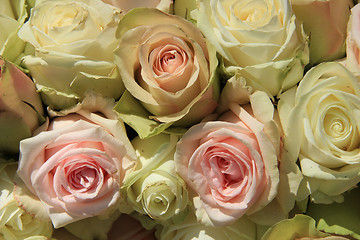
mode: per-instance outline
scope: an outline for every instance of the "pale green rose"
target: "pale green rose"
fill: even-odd
[[[156,232],[157,239],[162,240],[229,240],[252,240],[256,239],[257,232],[256,225],[245,217],[240,218],[235,222],[230,225],[223,227],[219,227],[207,226],[197,221],[195,214],[190,210],[188,216],[182,221],[171,224],[167,226],[159,227]]]
[[[13,162],[4,163],[3,160],[0,163],[0,187],[1,191],[0,198],[0,239],[2,240],[45,239],[49,239],[52,234],[52,226],[50,221],[43,221],[36,218],[31,215],[23,210],[22,208],[17,205],[17,201],[14,197],[13,193],[14,185],[12,180],[16,172],[17,164]]]
[[[162,11],[169,13],[171,9],[172,4],[172,0],[134,0],[130,1],[126,0],[102,0],[102,1],[120,9],[121,11],[126,12],[127,12],[135,8],[145,7],[152,8],[156,8]]]
[[[341,236],[332,236],[319,230],[315,226],[315,220],[308,216],[299,214],[292,218],[293,219],[288,219],[281,221],[270,228],[263,236],[260,240],[278,240],[281,235],[281,239],[292,240],[316,240],[314,239],[323,240],[344,240],[349,239]]]
[[[14,63],[19,64],[25,47],[25,43],[17,35],[18,31],[25,21],[27,14],[27,8],[25,0],[0,0],[0,33],[0,56],[5,59]]]
[[[301,170],[304,176],[304,180],[297,195],[299,200],[305,199],[309,194],[313,202],[326,203],[343,200],[342,193],[356,186],[360,179],[360,136],[359,132],[360,102],[360,87],[355,76],[339,63],[329,62],[320,64],[309,70],[299,84],[298,88],[294,87],[281,95],[278,105],[281,122],[285,133],[284,142],[284,147],[293,160],[299,158]]]
[[[97,0],[51,0],[49,1],[37,1],[35,6],[31,10],[30,18],[19,31],[20,38],[28,42],[35,47],[35,55],[26,56],[23,60],[24,65],[28,68],[45,103],[54,109],[62,109],[70,107],[80,102],[89,91],[94,91],[110,98],[118,99],[123,91],[123,85],[117,68],[113,62],[113,52],[118,42],[115,38],[115,32],[121,16],[120,12],[109,5]]]
[[[231,75],[238,74],[238,81],[245,81],[247,87],[251,87],[251,91],[260,90],[267,92],[270,96],[274,96],[298,83],[303,75],[304,66],[308,63],[308,52],[307,39],[303,31],[302,26],[293,13],[291,7],[289,0],[260,0],[256,1],[250,0],[197,0],[197,9],[192,12],[193,18],[197,20],[197,25],[206,37],[224,59],[226,69]]]
[[[303,22],[305,33],[309,35],[310,63],[312,65],[319,64],[317,63],[339,59],[345,56],[345,44],[347,24],[350,16],[350,8],[354,6],[352,0],[291,0],[293,10],[297,18]]]
[[[139,160],[134,172],[130,173],[125,179],[122,189],[126,196],[127,201],[138,213],[146,214],[153,219],[163,222],[182,212],[188,206],[188,195],[184,181],[177,175],[175,168],[174,155],[178,138],[176,136],[164,134],[160,134],[146,139],[135,138],[132,142]]]
[[[215,49],[208,44],[199,30],[190,22],[178,16],[166,14],[156,9],[142,8],[137,8],[126,14],[121,20],[117,34],[120,39],[119,47],[115,51],[116,64],[119,68],[126,90],[115,109],[123,120],[136,130],[142,138],[158,134],[170,126],[186,127],[200,121],[206,116],[212,113],[216,107],[219,93],[217,68],[218,64]]]
[[[0,56],[0,133],[1,131],[0,140],[0,153],[12,154],[19,152],[19,144],[20,140],[31,137],[34,131],[45,121],[43,108],[39,93],[37,92],[34,84],[29,77],[25,74],[13,64],[4,60]]]

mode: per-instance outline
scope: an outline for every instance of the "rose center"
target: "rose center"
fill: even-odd
[[[217,162],[220,170],[223,175],[224,181],[225,181],[225,185],[228,186],[234,183],[238,183],[238,182],[242,181],[243,177],[240,170],[238,165],[233,161],[225,159],[220,157]]]
[[[267,10],[268,11],[266,3],[260,0],[256,0],[258,1],[249,1],[245,4],[241,2],[236,2],[232,7],[231,5],[232,12],[239,20],[250,23],[251,22],[256,22],[263,18],[266,14]]]
[[[93,185],[96,180],[97,176],[97,173],[95,169],[90,168],[86,167],[81,167],[83,168],[78,169],[71,173],[70,177],[70,181],[74,187],[80,189],[85,188],[89,188]]]
[[[161,59],[161,68],[162,68],[164,72],[173,73],[174,73],[177,68],[182,64],[183,60],[182,56],[180,55],[178,51],[174,50],[169,51],[165,52]]]

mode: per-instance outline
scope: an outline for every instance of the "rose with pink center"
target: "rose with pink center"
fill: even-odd
[[[119,69],[126,90],[115,108],[121,118],[138,132],[141,137],[147,137],[159,133],[170,125],[187,127],[199,122],[206,116],[212,113],[216,109],[219,92],[217,70],[218,61],[214,47],[209,44],[194,24],[178,16],[166,14],[155,9],[139,8],[131,11],[122,18],[117,33],[119,44],[115,52],[115,62]]]
[[[97,116],[95,122],[76,114],[72,114],[67,116],[55,118],[47,130],[21,143],[21,155],[18,173],[26,185],[40,200],[46,208],[54,226],[57,228],[78,220],[111,212],[120,198],[120,186],[125,175],[134,165],[136,157],[133,149],[122,128],[118,128],[117,133],[112,129],[108,129],[100,125],[102,121],[105,126],[114,121]]]
[[[238,105],[231,105],[231,110],[223,115],[216,121],[203,122],[190,128],[178,143],[175,158],[178,173],[196,194],[200,200],[213,225],[227,225],[235,221],[242,216],[251,214],[261,209],[272,201],[276,195],[279,178],[277,163],[280,151],[280,140],[279,129],[272,118],[263,122],[251,115],[252,111],[248,112]]]

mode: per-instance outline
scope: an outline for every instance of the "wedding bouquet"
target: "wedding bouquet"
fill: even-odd
[[[0,239],[58,239],[100,239],[182,239],[276,240],[315,239],[360,239],[360,192],[357,187],[360,181],[360,4],[352,0],[86,0],[0,0]]]

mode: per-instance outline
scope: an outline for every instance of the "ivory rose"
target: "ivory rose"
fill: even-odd
[[[297,88],[292,88],[280,96],[278,106],[281,122],[285,133],[284,142],[284,147],[295,159],[299,158],[301,170],[305,177],[297,197],[302,200],[310,194],[310,199],[318,203],[327,203],[344,200],[341,194],[354,187],[360,180],[359,170],[360,166],[360,136],[359,132],[360,96],[360,87],[355,76],[339,63],[329,62],[317,65],[307,72]]]
[[[0,190],[1,188],[0,197],[1,201],[0,202],[0,239],[5,240],[18,240],[31,239],[31,237],[38,239],[49,239],[52,234],[52,226],[50,221],[43,221],[35,217],[28,213],[18,205],[13,193],[14,189],[13,179],[17,168],[17,163],[8,160],[0,159]]]
[[[124,89],[119,73],[113,62],[113,51],[118,43],[115,37],[115,32],[121,16],[120,12],[99,0],[51,0],[49,1],[37,1],[35,6],[31,10],[30,18],[19,31],[20,38],[29,43],[35,48],[35,55],[28,55],[22,61],[28,69],[38,89],[41,93],[45,104],[56,110],[60,110],[71,107],[80,102],[89,91],[94,91],[106,97],[117,99],[121,96]]]
[[[208,46],[200,31],[190,22],[178,16],[169,15],[155,9],[142,8],[133,10],[124,16],[120,23],[117,34],[120,39],[119,46],[115,52],[116,63],[119,68],[126,90],[115,109],[123,120],[135,129],[141,137],[155,135],[171,125],[182,126],[188,126],[199,121],[214,110],[217,105],[218,89],[216,75],[217,60],[215,50]]]
[[[345,42],[347,34],[347,25],[350,14],[350,10],[354,5],[352,0],[290,0],[296,17],[302,21],[304,25],[304,31],[309,37],[310,63],[312,66],[321,62],[330,61],[342,58],[345,56]]]
[[[180,175],[200,199],[202,205],[209,217],[212,224],[216,226],[228,225],[244,215],[248,215],[258,211],[263,208],[275,198],[279,182],[278,162],[280,155],[280,131],[273,118],[274,110],[271,102],[263,92],[257,92],[251,96],[255,117],[251,115],[251,109],[247,110],[235,104],[231,105],[230,110],[216,121],[203,122],[192,127],[188,130],[178,143],[175,155],[176,168]]]
[[[25,74],[13,64],[4,60],[0,56],[0,133],[1,131],[0,140],[0,152],[13,154],[19,152],[19,141],[25,138],[31,137],[35,129],[45,121],[43,108],[40,96],[37,92],[34,84],[29,77]]]
[[[197,21],[197,25],[206,37],[224,59],[226,70],[233,75],[237,75],[237,81],[245,81],[245,88],[249,88],[250,94],[256,90],[261,90],[267,92],[270,96],[274,96],[298,83],[303,75],[304,66],[309,62],[307,39],[303,31],[301,23],[297,20],[291,9],[291,5],[289,0],[260,0],[256,1],[250,0],[197,0],[197,7],[192,16]]]
[[[349,21],[347,27],[346,51],[346,55],[345,66],[357,76],[359,76],[360,74],[360,61],[359,57],[360,49],[360,22],[359,18],[360,14],[360,4],[356,4],[351,10],[351,13]]]
[[[42,202],[55,228],[86,218],[105,214],[113,211],[120,198],[120,188],[126,173],[132,169],[136,161],[136,156],[121,124],[115,120],[106,119],[94,113],[83,113],[84,117],[77,114],[72,114],[62,117],[55,118],[50,124],[48,129],[31,138],[24,140],[20,143],[20,155],[18,173],[28,189]]]
[[[171,0],[134,0],[130,1],[126,0],[102,0],[102,1],[120,9],[125,12],[127,12],[135,8],[145,7],[152,8],[156,8],[160,10],[165,12],[169,12],[171,8],[172,2]]]
[[[138,212],[143,214],[147,214],[150,218],[163,222],[177,215],[187,207],[188,203],[188,194],[185,183],[177,174],[175,170],[174,154],[178,137],[165,134],[160,134],[146,139],[135,138],[132,142],[139,160],[135,170],[126,177],[122,189],[125,196],[130,205]]]

